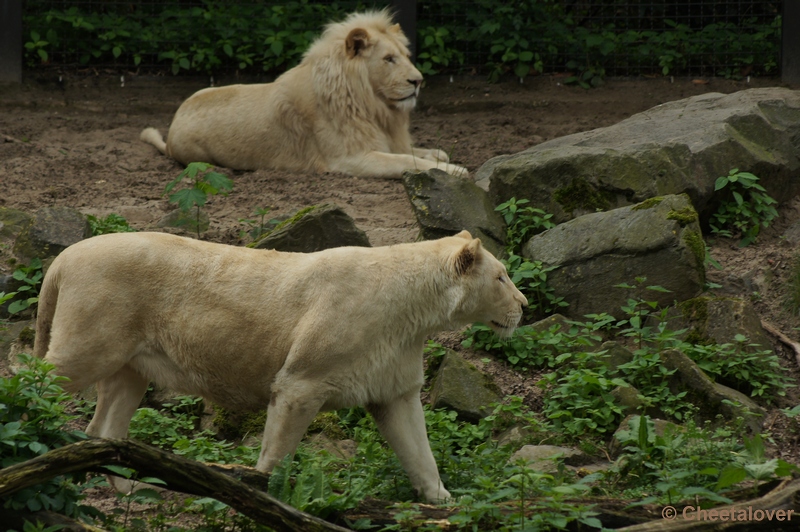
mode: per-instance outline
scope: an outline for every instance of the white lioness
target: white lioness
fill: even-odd
[[[269,84],[237,85],[199,90],[180,106],[170,127],[166,144],[157,129],[147,127],[139,137],[184,164],[200,161],[235,169],[277,168],[296,171],[341,172],[359,176],[400,177],[404,170],[439,168],[451,174],[467,176],[466,168],[448,164],[449,158],[443,150],[413,148],[409,131],[409,112],[414,108],[423,77],[409,60],[408,39],[385,10],[352,14],[343,22],[330,24],[306,53],[301,63]]]
[[[268,472],[295,448],[319,410],[365,405],[411,479],[411,484],[431,502],[450,497],[442,484],[427,438],[420,395],[423,378],[423,345],[429,334],[478,321],[488,324],[501,336],[509,336],[519,322],[526,299],[508,278],[505,267],[481,246],[481,242],[465,231],[458,235],[431,241],[375,248],[345,247],[308,254],[258,250],[211,243],[160,233],[126,233],[93,237],[71,246],[54,260],[44,280],[39,301],[35,354],[55,364],[57,373],[70,378],[67,388],[75,391],[97,382],[97,410],[86,432],[95,437],[124,438],[150,380],[183,393],[199,395],[231,409],[269,409],[257,470]]]

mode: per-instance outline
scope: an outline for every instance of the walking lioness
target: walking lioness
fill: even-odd
[[[480,321],[507,337],[519,323],[526,300],[509,279],[505,267],[481,246],[481,242],[465,231],[439,240],[375,248],[345,247],[307,254],[248,249],[158,233],[124,233],[94,237],[71,246],[54,260],[44,280],[39,301],[35,354],[56,365],[56,372],[71,379],[66,388],[75,391],[97,382],[97,408],[87,432],[96,437],[123,438],[150,380],[183,393],[196,394],[231,409],[269,409],[257,470],[268,472],[295,448],[318,411],[358,405],[366,406],[410,477],[412,485],[430,501],[448,499],[427,439],[420,394],[423,378],[423,344],[430,334]]]

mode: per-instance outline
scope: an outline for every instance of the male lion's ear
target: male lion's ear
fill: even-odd
[[[482,245],[480,239],[473,239],[463,246],[456,255],[454,263],[457,274],[464,275],[468,273],[480,263],[481,259],[481,251]]]
[[[403,32],[399,23],[395,23],[395,24],[389,27],[389,31],[396,34],[401,33]]]
[[[369,45],[369,36],[366,30],[360,28],[356,28],[351,30],[346,39],[345,43],[348,56],[352,58],[356,56]]]
[[[458,233],[454,236],[469,240],[472,240],[472,236],[468,230],[462,230],[462,231]]]

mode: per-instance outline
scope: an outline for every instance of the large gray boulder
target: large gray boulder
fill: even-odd
[[[497,257],[504,251],[506,226],[502,217],[494,210],[494,206],[486,192],[471,181],[452,176],[440,170],[434,169],[424,172],[404,172],[403,183],[420,227],[420,240],[429,240],[453,235],[465,229],[469,231],[474,237],[481,238],[483,245]]]
[[[459,419],[467,421],[476,422],[491,413],[489,405],[501,400],[499,389],[490,376],[483,373],[471,364],[455,351],[448,349],[431,386],[430,401],[433,408],[447,408],[457,411]]]
[[[303,209],[287,220],[283,222],[274,230],[259,240],[248,246],[260,249],[272,249],[288,252],[304,252],[308,253],[336,247],[351,246],[370,247],[371,245],[364,231],[355,226],[354,220],[339,207],[330,203]]]
[[[684,337],[687,341],[705,344],[709,343],[722,344],[734,342],[736,335],[740,334],[746,337],[749,343],[758,344],[760,350],[769,349],[771,344],[763,328],[759,317],[750,301],[741,298],[700,296],[680,303],[671,309],[667,317],[669,330],[687,329]]]
[[[45,259],[49,257],[54,257],[69,246],[91,236],[91,228],[85,216],[75,209],[62,206],[44,207],[37,211],[30,222],[22,230],[16,239],[13,252],[24,260],[30,260],[36,258]]]
[[[695,297],[703,291],[705,248],[700,231],[697,214],[686,195],[674,195],[651,199],[636,205],[582,216],[561,224],[530,239],[523,247],[523,256],[558,268],[548,274],[548,283],[554,290],[556,296],[562,297],[570,305],[560,310],[569,317],[580,318],[587,314],[604,312],[621,317],[621,307],[630,297],[642,297],[648,301],[655,301],[664,306]],[[658,285],[670,291],[666,293],[654,291],[634,291],[613,287],[623,283],[634,285],[636,277],[646,277],[646,286]]]
[[[554,221],[559,222],[596,210],[606,210],[641,201],[657,195],[688,193],[704,221],[716,210],[714,184],[717,177],[727,175],[734,167],[754,173],[771,196],[781,202],[793,197],[800,189],[800,92],[782,88],[758,88],[730,94],[710,93],[660,105],[614,125],[551,140],[519,153],[486,162],[487,171],[478,171],[479,176],[488,176],[490,193],[496,205],[512,197],[529,199],[532,205],[554,214]]]

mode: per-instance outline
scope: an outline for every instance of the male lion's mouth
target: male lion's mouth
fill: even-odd
[[[398,102],[406,101],[416,97],[416,92],[413,93],[403,98],[397,98],[393,99],[393,101]]]
[[[490,323],[501,329],[509,329],[513,327],[511,326],[502,324],[496,321],[492,320]]]

